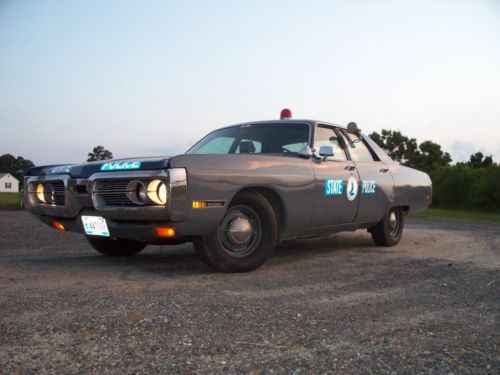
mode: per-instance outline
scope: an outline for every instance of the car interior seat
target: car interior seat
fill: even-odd
[[[255,147],[252,141],[241,141],[239,144],[239,153],[242,154],[246,154],[255,153]]]

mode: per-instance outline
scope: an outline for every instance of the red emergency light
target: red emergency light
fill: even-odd
[[[281,120],[288,119],[292,118],[292,113],[290,109],[286,108],[281,110],[280,117]]]

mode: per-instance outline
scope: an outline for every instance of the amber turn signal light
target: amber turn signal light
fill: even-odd
[[[55,221],[52,221],[52,226],[56,229],[61,231],[65,231],[66,230],[64,226],[64,225],[59,222]]]
[[[160,228],[155,228],[155,232],[158,237],[174,237],[176,233],[174,228],[170,227],[158,227]]]
[[[192,207],[195,208],[203,208],[207,207],[207,202],[205,201],[192,201]]]

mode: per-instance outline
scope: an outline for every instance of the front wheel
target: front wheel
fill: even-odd
[[[244,193],[235,198],[217,227],[212,233],[201,238],[194,242],[195,249],[202,260],[214,269],[224,272],[247,272],[257,268],[264,263],[273,252],[278,236],[278,224],[272,206],[263,196],[257,193]]]
[[[116,239],[105,237],[86,236],[87,240],[92,247],[100,253],[106,256],[132,256],[136,254],[145,248],[146,244],[140,242],[129,240],[120,239]]]
[[[403,210],[399,207],[392,207],[389,211],[379,223],[369,229],[369,230],[376,245],[381,246],[394,246],[401,240],[404,224]]]

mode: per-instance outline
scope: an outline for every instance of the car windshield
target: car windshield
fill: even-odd
[[[298,153],[300,149],[309,143],[309,127],[305,124],[260,124],[256,125],[248,124],[219,130],[208,135],[190,149],[186,154],[285,154],[289,154],[293,155]]]

